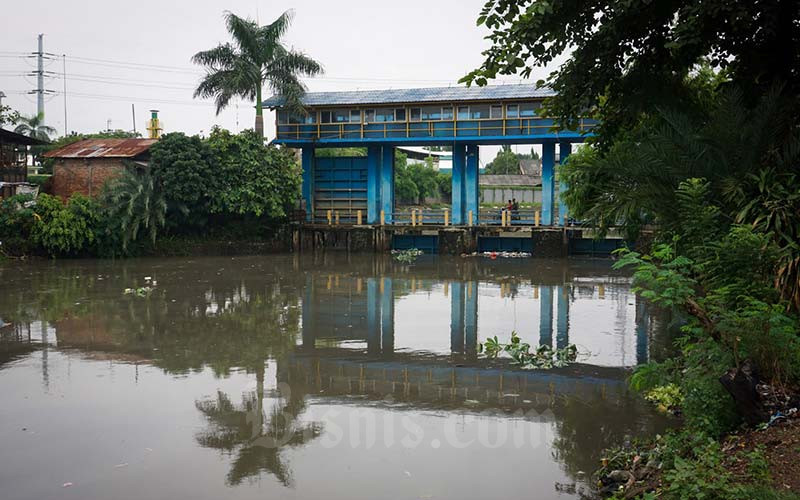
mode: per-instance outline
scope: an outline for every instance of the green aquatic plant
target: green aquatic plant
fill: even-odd
[[[554,349],[544,344],[531,351],[531,345],[522,341],[516,332],[512,330],[510,343],[501,343],[497,336],[487,338],[486,342],[479,344],[478,349],[480,353],[484,353],[487,358],[494,359],[504,352],[511,357],[513,363],[524,369],[546,369],[564,367],[576,360],[578,353],[577,348],[573,343],[563,348]]]
[[[413,248],[405,250],[396,250],[391,252],[395,260],[402,263],[406,263],[406,264],[415,262],[418,257],[423,254],[423,251],[416,248]]]

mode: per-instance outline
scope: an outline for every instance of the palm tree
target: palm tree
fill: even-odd
[[[285,12],[272,23],[262,27],[248,18],[244,19],[226,11],[224,16],[227,28],[233,39],[233,43],[221,44],[212,49],[196,53],[192,59],[194,63],[205,66],[206,73],[194,93],[194,97],[214,97],[217,115],[228,105],[232,98],[237,97],[255,101],[256,109],[255,131],[263,138],[262,89],[266,83],[274,93],[284,96],[284,107],[291,113],[303,115],[305,111],[300,100],[306,89],[299,79],[299,75],[314,76],[323,72],[320,64],[304,54],[285,47],[281,41],[293,18],[293,11]]]
[[[28,117],[20,116],[19,121],[20,122],[15,128],[16,133],[28,136],[40,140],[50,142],[50,136],[57,132],[54,128],[44,124],[44,113],[39,113]]]
[[[167,209],[167,204],[163,190],[154,177],[147,171],[139,172],[129,166],[123,173],[108,184],[103,194],[105,205],[109,208],[110,218],[116,226],[111,229],[122,239],[122,249],[126,252],[129,243],[137,240],[140,232],[146,232],[150,240],[154,243],[159,229],[165,225],[165,216]]]

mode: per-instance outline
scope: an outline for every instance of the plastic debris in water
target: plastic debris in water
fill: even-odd
[[[73,486],[73,483],[71,482],[65,482],[62,486],[63,488],[64,486],[64,488]]]

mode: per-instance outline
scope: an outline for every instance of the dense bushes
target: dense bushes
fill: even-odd
[[[3,201],[0,206],[0,251],[16,254],[35,253],[56,257],[93,256],[110,257],[139,253],[145,246],[154,244],[159,234],[196,237],[207,234],[234,234],[226,228],[250,228],[236,234],[263,235],[266,227],[286,216],[299,195],[300,169],[292,151],[263,145],[262,139],[249,130],[237,135],[215,128],[208,139],[176,133],[166,135],[151,148],[151,162],[149,167],[130,164],[123,174],[106,185],[100,197],[93,199],[76,194],[65,202],[43,193],[34,201],[31,196],[16,196]]]

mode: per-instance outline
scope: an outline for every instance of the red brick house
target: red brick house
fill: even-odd
[[[91,196],[98,195],[107,181],[119,175],[126,167],[126,161],[146,166],[149,161],[149,149],[157,139],[86,139],[46,153],[42,156],[54,159],[52,182],[52,194],[65,199],[76,193]]]

